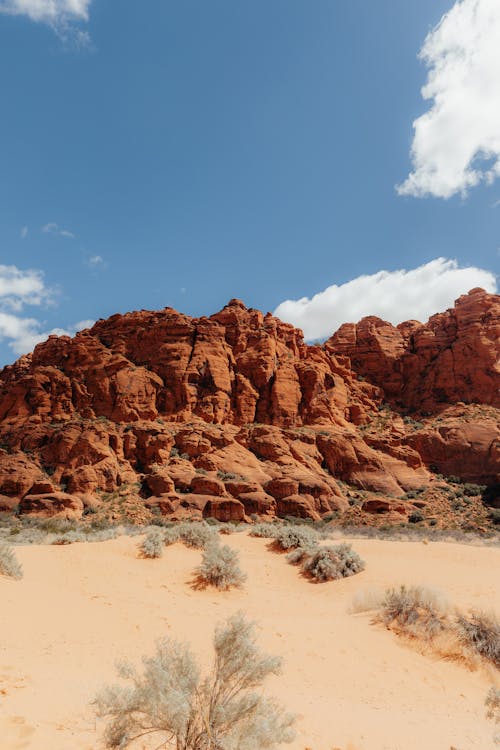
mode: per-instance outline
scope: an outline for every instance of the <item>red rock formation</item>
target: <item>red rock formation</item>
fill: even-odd
[[[357,325],[345,325],[322,347],[305,345],[300,330],[233,300],[211,318],[192,319],[171,309],[114,316],[71,338],[54,336],[0,374],[0,511],[19,507],[19,512],[74,516],[116,501],[117,493],[136,498],[146,514],[209,515],[228,520],[248,518],[251,514],[312,517],[347,511],[346,484],[394,498],[433,483],[428,465],[477,481],[499,482],[498,428],[499,384],[499,297],[475,290],[458,300],[455,309],[432,317],[425,326],[414,321],[395,327],[376,318],[366,318]],[[426,416],[419,428],[405,423],[395,411],[380,412],[384,399],[399,407],[435,412],[460,400],[491,405],[487,424],[464,407],[469,425],[464,429],[456,412],[439,425]],[[406,505],[378,498],[401,514]],[[364,511],[384,507],[371,498]]]
[[[454,308],[435,315],[424,325],[414,321],[396,326],[374,317],[365,318],[358,324],[345,324],[327,342],[325,349],[335,355],[342,354],[349,357],[353,370],[384,390],[386,399],[397,406],[427,412],[434,412],[459,401],[479,403],[500,407],[500,296],[487,293],[480,289],[474,289],[456,301]]]

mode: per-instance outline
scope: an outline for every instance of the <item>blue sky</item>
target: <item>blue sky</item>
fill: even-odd
[[[311,312],[310,299],[332,285],[345,285],[363,275],[373,276],[362,296],[368,302],[388,297],[386,317],[422,317],[482,280],[493,290],[500,263],[500,169],[495,171],[495,157],[500,158],[500,119],[488,114],[468,123],[470,87],[458,92],[463,112],[441,112],[414,137],[412,123],[433,106],[420,95],[432,63],[417,58],[427,36],[447,11],[458,12],[452,0],[314,0],[177,0],[151,0],[147,4],[123,0],[0,0],[0,69],[1,73],[0,164],[0,309],[0,364],[10,362],[42,333],[138,308],[155,309],[170,305],[192,315],[211,314],[234,296],[265,311],[278,308],[313,337],[362,312],[357,285],[330,292],[328,303]],[[462,44],[487,46],[499,14],[472,39],[460,38]],[[437,263],[415,276],[374,276],[378,272],[411,271],[442,257],[456,264]],[[442,39],[435,32],[430,53],[443,59]],[[453,36],[462,19],[452,15],[443,30]],[[446,101],[453,73],[437,84]],[[413,289],[406,309],[394,291]],[[462,152],[472,153],[467,171],[457,166]],[[492,14],[492,0],[464,0],[463,5],[482,4]],[[473,169],[483,155],[487,161],[480,179]],[[460,133],[449,129],[450,122],[466,123]],[[421,305],[437,277],[436,293]],[[500,82],[495,64],[490,88]],[[307,317],[322,318],[319,328]]]

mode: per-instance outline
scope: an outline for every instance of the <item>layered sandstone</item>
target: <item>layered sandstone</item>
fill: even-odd
[[[53,337],[0,373],[0,511],[18,507],[21,513],[78,516],[106,504],[118,518],[120,506],[137,507],[141,519],[155,514],[212,516],[224,520],[246,520],[252,515],[318,517],[346,513],[355,502],[349,495],[352,488],[376,495],[363,497],[365,511],[381,512],[381,508],[402,518],[414,507],[400,499],[407,493],[429,487],[436,481],[428,467],[488,485],[499,481],[499,298],[476,289],[458,300],[454,309],[432,317],[426,325],[412,322],[396,327],[373,317],[341,328],[324,346],[307,346],[299,330],[234,300],[213,316],[194,319],[168,308],[158,312],[140,311],[103,320],[73,337]],[[406,422],[402,415],[424,411],[426,415]],[[478,414],[478,403],[489,412]]]

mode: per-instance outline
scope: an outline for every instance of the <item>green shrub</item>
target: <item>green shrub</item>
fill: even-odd
[[[139,549],[141,557],[153,559],[154,558],[160,558],[162,555],[165,542],[164,539],[164,533],[158,528],[152,528],[146,535],[140,544]]]
[[[210,543],[203,552],[201,565],[196,570],[197,576],[199,581],[204,584],[214,586],[221,590],[226,590],[232,587],[238,587],[242,585],[246,579],[246,575],[240,569],[238,563],[238,552],[227,545],[221,545],[217,543]]]
[[[500,508],[498,509],[491,509],[489,513],[490,520],[496,525],[500,525]]]
[[[98,716],[109,720],[104,735],[106,747],[124,750],[146,734],[154,741],[154,746],[184,750],[272,750],[279,744],[292,741],[294,717],[289,715],[273,700],[266,699],[261,692],[261,686],[268,675],[280,673],[281,659],[260,653],[256,645],[254,626],[240,614],[232,617],[215,631],[214,642],[215,657],[212,669],[208,676],[202,678],[199,667],[187,645],[167,639],[160,641],[153,656],[143,659],[143,673],[138,673],[130,664],[123,664],[119,672],[121,677],[129,682],[128,687],[112,686],[104,688],[94,701]]]
[[[415,510],[417,511],[414,511],[409,515],[408,520],[411,523],[419,523],[423,521],[424,520],[424,516],[421,511]]]
[[[17,559],[15,554],[11,546],[0,542],[0,574],[16,579],[21,579],[23,576],[22,566]]]
[[[349,544],[338,544],[340,545],[327,546],[318,548],[310,554],[306,554],[303,561],[302,566],[303,572],[320,582],[338,579],[351,576],[360,572],[365,569],[365,563]]]

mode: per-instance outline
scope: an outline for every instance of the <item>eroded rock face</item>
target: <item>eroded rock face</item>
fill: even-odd
[[[224,520],[248,519],[250,515],[319,517],[348,510],[347,485],[378,496],[392,508],[397,501],[389,500],[432,484],[431,463],[441,471],[481,483],[500,482],[498,421],[499,391],[499,297],[476,290],[458,300],[455,309],[432,317],[426,325],[411,322],[395,327],[374,317],[343,327],[323,346],[306,346],[298,329],[233,300],[211,318],[192,319],[171,309],[114,316],[73,337],[53,337],[0,373],[0,509],[32,514],[77,516],[86,508],[111,503],[119,511],[122,495],[132,509],[141,506],[140,518],[163,514],[174,517],[211,516]],[[398,413],[383,405],[385,400],[405,410],[423,409],[428,414],[406,423]],[[473,405],[449,406],[460,400],[484,405],[484,414]],[[443,408],[453,409],[443,422],[436,421]]]
[[[342,354],[349,357],[353,370],[381,388],[389,402],[401,407],[432,412],[459,401],[486,404],[500,408],[500,297],[476,288],[456,301],[454,308],[432,316],[425,325],[412,321],[395,326],[374,317],[365,318],[360,323],[343,325],[328,341],[325,348],[336,355]]]

